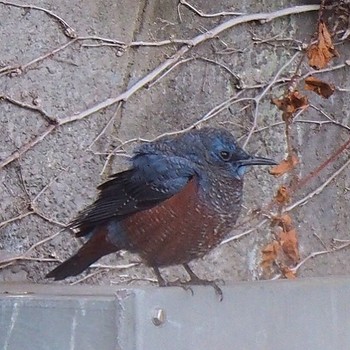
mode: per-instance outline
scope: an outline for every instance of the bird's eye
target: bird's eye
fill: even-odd
[[[223,161],[227,161],[230,160],[231,156],[230,152],[226,151],[221,151],[220,154],[220,156]]]

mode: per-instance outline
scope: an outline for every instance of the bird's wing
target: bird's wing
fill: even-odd
[[[181,190],[196,173],[193,163],[181,157],[173,156],[172,157],[156,154],[138,154],[133,159],[133,168],[120,173],[112,175],[110,180],[97,187],[100,191],[98,198],[93,204],[85,209],[70,225],[70,227],[81,229],[77,236],[82,236],[88,233],[91,228],[112,218],[120,220],[133,213],[150,208],[173,196]]]

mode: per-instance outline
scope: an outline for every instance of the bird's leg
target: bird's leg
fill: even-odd
[[[159,286],[162,287],[167,286],[168,284],[161,275],[161,274],[158,267],[153,267],[154,272],[157,278]]]
[[[192,270],[187,263],[184,263],[183,266],[186,271],[190,277],[190,280],[187,282],[185,283],[192,285],[209,285],[213,287],[216,293],[219,297],[220,301],[222,301],[223,297],[223,293],[220,287],[218,286],[216,281],[212,281],[199,278]]]

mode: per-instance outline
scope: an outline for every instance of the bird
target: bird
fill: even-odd
[[[59,280],[78,275],[103,256],[123,250],[138,253],[144,263],[153,268],[158,281],[159,286],[177,285],[165,280],[160,273],[160,268],[175,265],[183,265],[190,278],[182,284],[211,284],[221,296],[222,292],[215,282],[201,279],[193,272],[189,265],[192,260],[201,258],[219,244],[231,230],[236,222],[241,208],[243,189],[243,177],[248,167],[255,165],[273,165],[277,164],[274,160],[250,155],[238,145],[233,135],[227,129],[216,127],[202,127],[171,136],[164,136],[152,142],[142,144],[134,150],[129,169],[112,175],[107,181],[98,187],[99,193],[95,202],[83,210],[67,227],[76,231],[76,237],[86,237],[87,241],[74,255],[47,274],[46,278]]]

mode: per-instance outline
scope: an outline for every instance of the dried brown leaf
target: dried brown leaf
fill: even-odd
[[[300,261],[300,257],[298,243],[298,237],[295,229],[292,229],[288,231],[282,231],[279,235],[279,242],[285,255],[295,264]]]
[[[328,98],[333,94],[335,90],[335,86],[333,84],[329,84],[318,79],[312,76],[311,76],[305,79],[305,89],[308,90],[312,91],[316,93],[324,98]]]
[[[264,271],[268,271],[270,269],[277,258],[278,253],[281,249],[279,242],[275,241],[272,242],[267,245],[262,249],[262,253],[261,266]]]
[[[292,227],[292,218],[287,214],[282,214],[284,215],[274,217],[273,219],[273,223],[277,223],[280,227],[284,228],[285,227]],[[285,230],[286,232],[286,229]]]
[[[283,276],[289,279],[296,279],[295,272],[291,269],[291,265],[294,266],[300,261],[300,258],[297,232],[293,226],[291,217],[287,214],[282,215],[274,218],[272,223],[279,226],[275,229],[275,234],[276,239],[262,249],[262,253],[261,266],[264,274],[268,275],[276,271],[276,267]]]
[[[282,185],[278,188],[277,193],[275,197],[275,199],[278,203],[283,204],[289,202],[290,198],[290,196],[289,191],[287,187]]]
[[[281,271],[284,277],[286,277],[288,279],[295,279],[296,277],[296,276],[295,272],[290,269],[290,268],[286,266],[281,268]]]
[[[299,110],[302,109],[306,109],[309,105],[309,103],[307,97],[302,95],[297,91],[296,90],[294,91],[290,91],[287,95],[282,98],[278,99],[272,99],[272,103],[276,105],[279,109],[283,111],[282,117],[284,121],[288,121],[292,118],[294,113]]]
[[[291,154],[293,155],[287,157],[287,159],[283,160],[277,165],[271,168],[269,171],[270,174],[278,177],[286,173],[295,168],[299,161],[297,156],[295,154]]]
[[[307,51],[307,56],[309,60],[309,65],[316,69],[321,69],[326,67],[332,58],[340,56],[334,46],[330,34],[324,22],[320,21],[318,29],[318,38],[317,43],[311,45]]]
[[[292,218],[287,214],[283,214],[282,216],[278,217],[277,216],[274,220],[278,225],[278,226],[282,228],[282,230],[286,232],[292,230],[294,227],[292,223]]]

